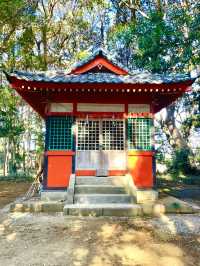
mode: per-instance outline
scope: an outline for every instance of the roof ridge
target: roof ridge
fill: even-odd
[[[87,57],[72,65],[70,72],[74,71],[75,69],[80,67],[88,63],[94,59],[95,57],[99,56],[99,55],[104,57],[114,65],[118,67],[123,69],[124,70],[129,73],[131,71],[128,68],[121,63],[117,61],[113,53],[110,53],[107,49],[100,47],[98,47]]]

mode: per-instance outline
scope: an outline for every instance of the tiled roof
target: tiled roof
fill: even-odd
[[[121,68],[126,71],[129,72],[129,69],[117,61],[116,60],[113,55],[112,55],[107,51],[102,48],[99,48],[95,50],[91,55],[84,59],[73,65],[71,71],[75,70],[75,69],[80,67],[88,63],[94,59],[98,56],[102,56],[112,63],[114,65]]]
[[[50,71],[42,72],[31,72],[19,71],[15,71],[11,73],[6,73],[8,80],[11,76],[21,80],[30,81],[42,82],[61,83],[92,83],[129,84],[166,84],[183,82],[191,80],[196,80],[189,75],[191,74],[171,74],[167,75],[161,74],[152,74],[148,72],[136,72],[129,75],[117,75],[110,73],[89,73],[74,75],[76,74],[68,74],[64,72],[48,72]]]

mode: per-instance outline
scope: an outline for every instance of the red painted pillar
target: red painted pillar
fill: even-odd
[[[154,184],[153,169],[153,160],[154,152],[152,151],[129,151],[128,154],[128,169],[133,179],[133,181],[136,187],[141,188],[152,188]]]

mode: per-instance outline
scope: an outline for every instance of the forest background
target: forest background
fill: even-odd
[[[0,176],[8,178],[12,177],[16,178],[23,177],[28,179],[34,175],[38,167],[38,159],[44,148],[44,121],[9,87],[2,70],[11,70],[15,69],[32,71],[59,70],[57,69],[68,70],[71,65],[79,60],[83,59],[100,46],[105,48],[120,62],[131,70],[139,69],[155,73],[190,73],[197,76],[200,63],[200,5],[199,1],[184,0],[60,0],[0,0],[0,7],[0,154]],[[157,160],[165,166],[166,171],[176,177],[189,174],[199,174],[200,168],[200,92],[199,82],[197,78],[192,90],[174,104],[156,115],[155,147]]]

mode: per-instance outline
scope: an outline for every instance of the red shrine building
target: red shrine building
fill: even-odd
[[[68,73],[63,71],[51,72],[33,72],[15,71],[11,73],[6,73],[8,81],[17,92],[46,122],[45,148],[45,165],[43,181],[43,191],[66,191],[69,185],[71,176],[84,177],[92,176],[96,178],[113,176],[122,178],[128,175],[136,190],[147,191],[153,190],[156,178],[155,171],[153,124],[154,115],[163,108],[169,105],[189,90],[194,81],[189,74],[170,75],[152,74],[147,72],[135,71],[131,72],[119,64],[100,48],[88,58],[80,62]]]

